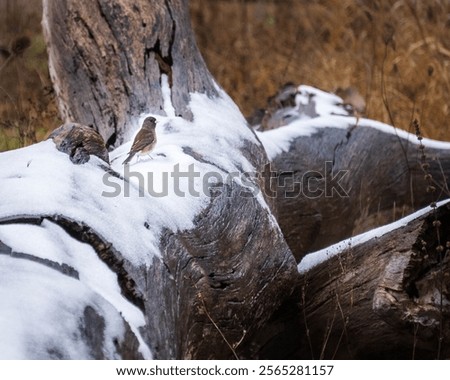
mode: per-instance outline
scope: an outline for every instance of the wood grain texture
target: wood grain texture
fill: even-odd
[[[98,253],[100,258],[115,269],[120,262],[121,285],[128,295],[140,295],[132,298],[144,312],[146,323],[143,334],[155,357],[159,359],[227,359],[240,357],[255,344],[246,338],[256,333],[292,292],[298,275],[294,259],[280,229],[268,207],[274,200],[259,200],[251,194],[243,195],[247,190],[244,186],[222,184],[222,191],[212,194],[209,205],[196,217],[194,229],[176,232],[166,230],[160,241],[161,257],[156,257],[150,267],[134,266],[124,261],[119,252],[105,242]],[[212,77],[207,70],[197,49],[189,22],[187,2],[182,0],[152,1],[67,1],[46,0],[44,6],[44,20],[53,80],[64,117],[94,126],[106,140],[122,143],[129,134],[132,121],[143,111],[164,114],[161,87],[161,74],[168,76],[175,114],[189,120],[193,117],[189,108],[190,93],[199,92],[211,97],[219,96]],[[241,153],[259,173],[268,160],[263,147],[255,140],[242,144]],[[192,151],[186,141],[185,153],[202,162],[202,151]],[[87,225],[91,245],[102,239]],[[207,161],[213,169],[222,170],[215,161]],[[78,230],[77,225],[65,225],[67,231]],[[255,187],[264,186],[264,180],[255,179]]]
[[[281,228],[264,202],[253,197],[242,197],[245,187],[222,185],[221,191],[213,193],[209,205],[196,217],[194,229],[180,231],[163,230],[159,243],[161,257],[155,257],[151,267],[133,265],[88,225],[69,220],[62,215],[50,216],[71,236],[94,247],[99,258],[117,273],[122,293],[144,312],[146,324],[142,330],[144,339],[157,359],[308,358],[431,358],[448,356],[448,254],[435,254],[450,239],[449,210],[446,206],[378,239],[353,247],[300,277],[291,250],[298,260],[307,252],[329,245],[354,234],[394,220],[444,195],[438,192],[431,197],[426,191],[417,148],[394,136],[369,128],[351,126],[347,131],[329,126],[310,136],[301,136],[293,141],[290,150],[277,156],[272,164],[277,174],[277,197],[264,199],[277,217]],[[193,118],[188,106],[190,93],[196,91],[212,96],[219,95],[198,51],[189,25],[186,1],[73,1],[44,0],[44,20],[53,80],[64,117],[96,128],[110,145],[121,143],[130,135],[133,122],[142,111],[162,114],[161,74],[168,75],[176,114],[187,119]],[[312,181],[318,186],[326,186],[323,178],[340,170],[351,170],[339,184],[349,192],[347,196],[314,197],[314,191],[307,197],[288,197],[283,181]],[[245,143],[240,152],[259,173],[267,173],[268,158],[261,144]],[[447,151],[428,150],[431,172],[436,181],[448,181],[444,174],[450,171],[450,157]],[[202,162],[202,153],[185,146],[183,152]],[[258,177],[256,185],[267,190],[268,181]],[[135,342],[130,341],[131,355],[137,356]],[[439,234],[432,223],[440,220]]]
[[[301,280],[305,312],[303,321],[308,327],[315,357],[358,358],[441,358],[448,357],[449,330],[448,319],[450,311],[448,302],[449,296],[448,277],[450,273],[449,260],[437,252],[436,247],[449,241],[450,221],[450,208],[444,205],[436,214],[432,212],[400,229],[360,246],[350,247],[347,252],[314,270]],[[442,224],[439,229],[440,239],[433,224],[434,219],[440,220]],[[426,249],[422,250],[423,242]]]
[[[176,114],[188,119],[192,117],[188,104],[190,99],[189,93],[196,92],[206,93],[211,96],[217,95],[215,85],[197,49],[190,23],[187,2],[182,0],[150,1],[131,2],[127,1],[97,0],[67,1],[45,0],[43,16],[44,33],[47,43],[51,78],[56,91],[61,115],[65,121],[71,121],[95,127],[109,145],[118,145],[131,136],[130,128],[142,112],[164,114],[161,87],[161,74],[167,74],[172,91],[171,98]]]
[[[57,149],[69,155],[72,162],[76,164],[82,164],[89,161],[91,155],[95,155],[107,163],[109,163],[109,155],[102,137],[92,128],[76,123],[65,123],[50,134],[49,138],[53,139]]]
[[[274,186],[276,193],[278,220],[288,243],[298,261],[308,252],[314,251],[340,241],[346,238],[394,221],[437,200],[447,197],[450,184],[450,151],[426,148],[427,160],[430,166],[427,172],[432,175],[437,190],[434,194],[427,193],[428,184],[424,178],[426,173],[421,166],[419,146],[392,134],[387,134],[373,128],[353,126],[347,130],[335,128],[331,125],[310,136],[301,136],[293,140],[290,150],[279,155],[272,161],[272,169],[275,173]],[[344,189],[346,193],[329,190],[334,186]],[[310,192],[304,190],[309,180],[312,185]],[[303,193],[299,192],[300,183],[304,186]]]
[[[258,334],[255,344],[261,348],[255,357],[265,359],[426,359],[447,358],[449,354],[450,332],[449,318],[450,314],[450,249],[445,247],[450,240],[450,206],[447,204],[411,222],[406,226],[357,246],[350,246],[340,254],[313,268],[301,276],[293,296],[286,302]],[[442,224],[436,229],[435,220]],[[439,246],[444,246],[444,251],[439,252]]]

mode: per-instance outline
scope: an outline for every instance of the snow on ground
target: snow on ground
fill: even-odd
[[[302,274],[307,272],[312,268],[341,253],[350,247],[353,248],[370,240],[378,238],[390,232],[407,225],[407,224],[432,210],[432,208],[428,206],[408,216],[390,224],[382,226],[361,234],[342,241],[331,246],[309,254],[304,257],[298,265],[298,271]],[[437,203],[437,208],[447,203],[450,203],[450,200],[445,200]]]

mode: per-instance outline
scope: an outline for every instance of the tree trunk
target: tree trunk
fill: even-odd
[[[450,338],[449,308],[450,290],[449,286],[450,264],[449,256],[450,228],[450,207],[448,203],[412,221],[405,226],[371,239],[363,244],[341,248],[341,253],[303,273],[298,283],[295,299],[300,301],[299,308],[284,306],[284,315],[276,318],[268,325],[262,357],[274,357],[282,340],[285,357],[319,359],[425,359],[448,358]],[[273,333],[282,320],[285,328],[283,337]]]
[[[226,359],[239,357],[242,348],[252,344],[247,338],[256,332],[292,291],[296,276],[295,261],[264,198],[248,196],[248,188],[233,182],[220,184],[221,190],[211,195],[209,202],[193,221],[195,228],[178,231],[167,226],[157,237],[157,253],[149,266],[136,266],[93,226],[79,223],[64,215],[51,218],[62,223],[70,235],[95,247],[98,255],[116,272],[124,294],[145,313],[146,324],[143,336],[156,358]],[[191,94],[195,92],[225,104],[230,101],[215,84],[197,50],[189,23],[187,2],[179,0],[167,1],[99,1],[45,0],[44,5],[44,24],[49,50],[51,72],[64,118],[92,126],[109,142],[122,143],[133,132],[138,115],[144,112],[169,117],[191,120],[194,114],[190,108]],[[226,114],[235,118],[237,135],[242,137],[239,148],[223,139],[218,125],[211,124],[203,139],[215,148],[214,155],[229,157],[230,152],[238,152],[234,160],[242,175],[246,166],[260,173],[268,160],[264,150],[233,104]],[[198,165],[209,165],[209,170],[227,173],[220,160],[195,146],[193,141],[185,141],[181,147],[186,160],[192,160]],[[168,78],[174,115],[167,115],[167,100],[162,92],[164,74]],[[60,147],[79,146],[59,135],[74,125],[70,123],[52,136]],[[128,179],[104,166],[103,170],[126,183]],[[161,222],[155,216],[145,228],[150,231]],[[259,188],[264,183],[254,178],[252,186]],[[171,127],[165,133],[184,133]],[[134,215],[122,215],[132,221]]]
[[[341,240],[396,220],[428,204],[434,205],[437,200],[449,197],[450,144],[423,140],[419,144],[417,137],[368,120],[360,120],[347,116],[325,115],[321,120],[316,106],[320,101],[320,93],[310,93],[308,89],[300,87],[286,97],[286,89],[282,89],[275,99],[284,98],[266,112],[266,125],[278,125],[277,120],[292,120],[286,128],[258,133],[271,155],[270,194],[276,199],[277,217],[287,242],[300,265],[301,276],[293,296],[284,303],[255,339],[262,350],[248,354],[258,358],[335,359],[447,358],[450,335],[448,300],[449,296],[450,208],[447,204],[388,233],[372,231],[368,242],[352,246],[352,240]],[[317,254],[304,255],[321,247],[323,256],[337,250],[341,253],[314,267],[304,270]],[[294,101],[295,96],[304,96],[308,101]],[[337,242],[335,247],[323,248]],[[335,108],[333,112],[346,113]]]
[[[261,126],[271,129],[260,132],[259,136],[267,148],[285,145],[284,149],[276,149],[271,153],[270,176],[270,195],[276,200],[277,218],[292,251],[298,262],[307,253],[317,250],[344,239],[394,221],[437,201],[450,197],[450,143],[423,140],[420,134],[420,128],[417,123],[417,136],[371,120],[352,117],[341,98],[304,86],[287,85],[281,88],[278,94],[270,98],[264,119],[260,120]],[[325,105],[333,111],[322,115],[319,104]],[[279,128],[289,122],[293,124],[285,128]]]
[[[138,116],[143,112],[163,114],[163,99],[161,89],[161,75],[166,73],[172,91],[170,96],[177,115],[191,120],[192,114],[189,108],[190,93],[199,92],[212,96],[217,95],[216,87],[195,44],[195,39],[190,25],[187,1],[181,0],[128,2],[124,1],[58,1],[44,0],[44,32],[48,46],[50,74],[56,91],[61,115],[66,122],[74,121],[96,128],[109,145],[120,145],[129,138]]]

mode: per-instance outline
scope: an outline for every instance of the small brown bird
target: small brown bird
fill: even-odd
[[[338,96],[342,98],[344,106],[346,105],[350,106],[354,114],[362,115],[365,114],[366,104],[364,99],[357,89],[353,87],[349,87],[343,88],[339,87],[335,92]]]
[[[123,165],[128,164],[135,155],[138,154],[138,156],[145,154],[149,154],[153,149],[156,144],[157,140],[155,130],[157,120],[153,117],[147,117],[144,121],[142,127],[135,137],[134,141],[126,159],[123,163]]]

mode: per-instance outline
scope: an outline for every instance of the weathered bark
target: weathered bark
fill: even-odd
[[[450,272],[449,250],[445,246],[450,240],[450,207],[446,205],[409,225],[363,245],[349,249],[341,255],[307,273],[301,280],[304,315],[303,325],[308,327],[314,357],[379,358],[443,358],[449,355],[450,330],[449,319],[450,314],[449,299],[450,293],[448,277]],[[303,347],[307,347],[307,339],[303,339]],[[307,354],[307,350],[303,350],[302,356]],[[436,220],[442,224],[436,227]]]
[[[149,314],[149,330],[150,340],[159,344],[155,354],[160,358],[174,357],[188,359],[224,359],[245,358],[246,352],[257,349],[249,336],[256,334],[279,306],[291,293],[298,275],[294,263],[294,259],[278,227],[273,225],[273,220],[268,211],[258,206],[252,196],[241,196],[247,191],[239,186],[228,187],[225,183],[216,197],[212,197],[210,205],[197,217],[195,229],[176,234],[167,231],[162,238],[160,244],[164,256],[161,261],[155,260],[154,264],[145,274],[145,287],[142,291],[148,299],[146,306]],[[254,147],[247,145],[245,154],[255,153]],[[263,168],[262,161],[252,157],[258,168]]]
[[[317,188],[325,191],[321,197],[306,193],[293,198],[286,197],[286,186],[277,188],[278,220],[289,245],[298,261],[305,253],[322,248],[351,236],[398,219],[435,201],[449,196],[441,190],[450,185],[450,178],[445,178],[445,174],[450,172],[450,150],[426,149],[430,166],[427,172],[432,175],[436,182],[437,192],[433,194],[427,193],[428,184],[424,178],[426,173],[421,166],[418,146],[398,137],[371,128],[357,127],[352,130],[335,129],[330,127],[310,137],[304,136],[298,138],[293,142],[291,151],[279,155],[273,162],[273,166],[278,173],[278,179],[281,184],[292,173],[295,182],[304,184],[312,175],[319,175],[315,181]],[[326,195],[324,183],[328,181],[327,186],[335,186],[338,182],[331,179],[341,171],[349,171],[344,177],[336,177],[342,187],[348,194],[334,192]]]
[[[70,159],[76,164],[81,164],[89,161],[91,155],[95,155],[107,163],[109,163],[109,155],[102,137],[92,128],[74,123],[68,123],[61,126],[51,133],[49,137],[53,139],[58,150],[59,150],[69,155]]]
[[[164,114],[161,87],[161,75],[166,73],[172,92],[171,96],[176,115],[189,119],[192,115],[188,105],[190,92],[199,92],[216,95],[216,88],[196,47],[194,35],[191,29],[186,1],[182,0],[128,2],[107,0],[95,1],[58,1],[44,0],[44,18],[43,25],[48,47],[50,73],[57,96],[61,115],[66,122],[73,121],[96,128],[109,145],[119,145],[130,136],[130,130],[139,115],[144,112],[149,113]]]
[[[260,333],[256,339],[262,348],[256,358],[335,359],[432,359],[448,357],[450,344],[450,288],[448,279],[450,275],[449,245],[450,237],[450,206],[447,204],[414,220],[407,225],[368,242],[345,249],[338,255],[314,267],[301,275],[296,291],[291,300],[286,303]]]
[[[291,299],[284,303],[254,340],[261,349],[252,357],[277,359],[296,358],[440,358],[448,356],[447,348],[450,335],[448,299],[449,295],[449,209],[448,205],[380,238],[374,238],[367,243],[346,249],[339,255],[303,274]],[[393,221],[449,195],[450,150],[428,147],[424,141],[424,149],[402,137],[373,127],[369,121],[359,120],[359,124],[342,128],[342,123],[353,118],[335,119],[339,127],[311,121],[311,125],[320,125],[313,134],[303,133],[299,124],[298,137],[290,139],[289,149],[276,155],[271,163],[272,179],[271,194],[276,197],[277,217],[286,239],[298,261],[308,252],[322,248],[356,234]],[[270,100],[266,115],[253,123],[267,129],[277,128],[301,117],[318,118],[314,94],[307,103],[294,101],[298,91],[285,92],[287,87]],[[349,171],[346,175],[333,177],[341,170]],[[287,136],[296,134],[292,128]],[[308,187],[309,179],[313,186]]]
[[[405,213],[428,202],[414,150],[398,148],[399,139],[362,126],[346,130],[329,127],[312,135],[295,138],[289,151],[276,157],[274,164],[281,180],[284,172],[293,172],[298,181],[306,171],[323,173],[325,160],[331,161],[333,171],[351,169],[353,173],[339,183],[350,191],[350,196],[313,200],[301,197],[276,199],[276,208],[285,237],[263,199],[242,196],[244,186],[223,184],[195,220],[195,228],[178,232],[167,228],[162,233],[151,265],[137,265],[127,260],[115,246],[85,221],[62,214],[23,215],[5,214],[0,204],[0,224],[31,224],[54,223],[73,238],[92,247],[99,258],[116,274],[121,293],[145,314],[145,324],[141,335],[157,359],[187,358],[191,359],[266,358],[336,358],[429,357],[448,356],[448,279],[448,253],[440,248],[449,240],[450,218],[447,206],[383,237],[355,247],[299,276],[287,239],[297,256],[388,220],[394,204]],[[189,93],[195,91],[214,97],[219,94],[196,48],[189,25],[186,2],[178,0],[136,2],[101,0],[96,2],[68,0],[44,0],[44,24],[49,45],[50,65],[63,117],[94,127],[112,146],[130,137],[136,119],[141,112],[164,113],[161,86],[161,74],[167,74],[176,115],[190,120]],[[88,158],[92,147],[81,138],[81,145],[70,139],[82,136],[84,128],[72,124],[70,136],[56,135],[73,160],[66,177],[76,184],[83,183],[81,171],[71,169]],[[97,312],[85,308],[80,332],[95,357],[103,358],[101,330],[105,324]],[[262,145],[247,139],[239,151],[258,173],[266,172],[268,159]],[[124,358],[140,358],[136,336],[125,327],[123,342],[115,349]],[[27,252],[19,252],[20,257],[70,276],[75,272],[70,268],[27,256]],[[90,170],[100,178],[106,171],[125,183],[121,175],[102,162]],[[71,208],[83,206],[83,197],[95,196],[80,189],[71,199]],[[201,151],[192,151],[187,142],[182,151],[199,162],[206,162]],[[15,259],[15,249],[0,245],[0,252]],[[449,163],[447,152],[440,152],[445,174]],[[105,218],[109,216],[101,206],[92,211]],[[39,202],[39,194],[30,194],[29,202]],[[105,154],[95,136],[95,151]],[[392,156],[380,155],[380,147],[386,147]],[[8,175],[2,187],[18,179]],[[152,217],[143,225],[151,233]],[[214,168],[223,170],[215,161],[206,161]],[[267,183],[254,181],[256,187],[263,188]],[[437,180],[440,172],[430,168]],[[211,125],[211,140],[217,138]],[[13,202],[20,203],[20,198],[11,196]],[[27,185],[27,175],[19,178]],[[440,350],[435,342],[440,339]]]
[[[244,197],[245,188],[234,183],[231,187],[222,183],[222,190],[212,196],[209,206],[197,217],[194,230],[175,232],[167,229],[159,242],[161,257],[155,258],[151,266],[136,267],[124,259],[119,251],[89,226],[80,227],[78,223],[65,223],[64,228],[73,236],[96,247],[97,255],[115,270],[121,281],[123,293],[144,311],[147,323],[144,336],[155,358],[225,359],[239,357],[245,348],[254,344],[246,338],[258,330],[291,292],[297,275],[294,259],[273,217],[264,202],[251,196]],[[64,118],[91,125],[110,143],[121,143],[130,133],[132,124],[141,112],[164,114],[161,87],[161,75],[167,74],[176,115],[190,120],[189,100],[191,92],[200,92],[210,97],[218,97],[219,93],[196,48],[188,19],[187,2],[183,0],[139,2],[101,0],[97,2],[46,0],[44,4],[44,23],[49,50],[51,72]],[[247,141],[241,149],[242,156],[260,173],[268,161],[263,147],[255,140]],[[200,162],[204,162],[201,151],[193,151],[186,141],[183,151]],[[207,161],[211,166],[224,171],[215,161]],[[249,134],[247,127],[243,124],[244,133]],[[69,219],[57,215],[56,220]]]
[[[278,298],[283,299],[291,294],[297,274],[292,266],[293,259],[282,235],[273,232],[270,219],[263,217],[260,210],[254,208],[252,197],[236,204],[236,198],[241,188],[232,189],[233,198],[222,196],[214,201],[198,220],[196,229],[175,235],[167,233],[161,241],[165,256],[163,262],[156,262],[148,274],[149,278],[155,277],[159,284],[150,283],[146,290],[149,297],[158,300],[158,293],[163,292],[168,301],[156,310],[158,317],[153,319],[150,332],[155,341],[171,338],[171,344],[161,350],[160,357],[181,357],[187,359],[224,359],[245,358],[246,351],[255,349],[254,342],[247,337],[256,334],[280,304]],[[246,219],[238,218],[239,210],[246,210]],[[235,219],[235,223],[224,229],[219,227],[230,223],[230,218]],[[170,274],[174,279],[161,277],[161,272]],[[227,207],[230,213],[222,213]]]
[[[276,199],[279,224],[292,251],[298,261],[308,252],[314,251],[349,237],[401,218],[436,201],[449,197],[450,177],[450,149],[429,148],[425,142],[425,160],[414,135],[410,135],[406,138],[371,127],[371,121],[348,117],[348,129],[332,126],[320,127],[311,136],[300,134],[290,142],[289,151],[279,153],[271,163],[272,177],[272,190]],[[261,120],[262,125],[278,126],[280,120],[286,125],[287,119],[302,116],[317,117],[314,95],[308,104],[294,105],[295,92],[288,86],[270,101],[266,119]],[[429,192],[431,186],[435,188],[434,192]],[[426,175],[432,176],[427,181]],[[423,168],[424,163],[430,167]]]

